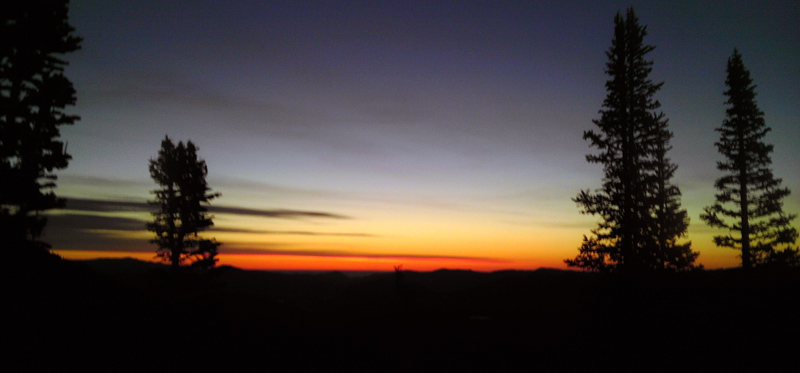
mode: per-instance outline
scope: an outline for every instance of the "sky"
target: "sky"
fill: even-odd
[[[68,198],[67,208],[51,212],[44,239],[53,245],[53,251],[66,258],[131,257],[153,261],[156,252],[144,223],[152,219],[146,205],[156,187],[147,170],[165,135],[176,141],[192,140],[208,167],[208,184],[223,196],[211,202],[215,228],[203,234],[221,241],[220,263],[249,269],[390,271],[398,264],[411,271],[453,268],[487,271],[504,269],[567,268],[562,260],[576,256],[583,237],[597,226],[598,217],[582,214],[572,199],[582,190],[600,188],[603,166],[586,162],[585,155],[594,151],[581,135],[593,127],[605,95],[605,68],[615,14],[632,5],[648,33],[645,42],[654,46],[652,80],[665,83],[656,96],[675,136],[669,156],[679,167],[672,182],[680,187],[691,221],[687,237],[705,268],[733,267],[740,263],[735,250],[714,247],[711,236],[726,232],[710,229],[699,218],[703,208],[714,203],[713,181],[722,175],[714,165],[723,159],[714,146],[724,115],[725,61],[737,47],[757,87],[757,101],[771,130],[765,141],[774,145],[772,170],[794,194],[784,200],[785,212],[800,213],[800,28],[800,1],[648,1],[644,2],[590,1],[157,1],[71,1],[70,22],[83,39],[82,49],[67,56],[67,74],[77,89],[78,104],[69,110],[82,119],[61,132],[73,160],[59,173],[57,195]]]

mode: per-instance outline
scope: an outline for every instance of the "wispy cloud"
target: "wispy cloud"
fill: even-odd
[[[59,176],[59,180],[83,186],[100,186],[114,188],[124,187],[133,185],[139,187],[145,187],[152,188],[153,184],[151,181],[137,180],[128,179],[110,178],[86,175],[65,175],[63,176]]]
[[[233,228],[213,227],[209,230],[215,232],[238,233],[274,235],[286,235],[309,236],[340,237],[361,237],[368,238],[381,237],[378,235],[363,233],[329,232],[299,231],[292,231],[286,230],[282,231]]]
[[[320,218],[343,219],[350,219],[350,217],[338,214],[326,212],[301,210],[279,209],[270,210],[264,209],[253,209],[237,207],[219,206],[209,206],[209,212],[216,213],[242,215],[263,217],[276,218]]]
[[[121,199],[111,200],[76,198],[69,197],[65,208],[50,215],[44,240],[52,243],[57,250],[109,250],[132,251],[149,251],[153,248],[144,237],[146,233],[147,213],[154,210],[147,202]],[[226,206],[209,206],[210,213],[289,219],[350,219],[346,216],[329,212],[285,209],[254,209]],[[319,232],[299,230],[261,230],[241,228],[213,227],[213,232],[251,233],[258,234],[333,237],[359,237],[366,238],[377,236],[365,233],[331,232]]]
[[[93,230],[137,231],[141,231],[145,230],[145,221],[133,218],[97,215],[66,213],[68,214],[55,214],[48,216],[48,230],[54,226],[63,229],[70,229],[82,231]]]
[[[266,196],[277,196],[289,198],[318,199],[357,200],[363,197],[359,194],[325,189],[318,189],[277,184],[252,180],[244,178],[221,177],[214,180],[214,184],[217,189],[228,191],[233,190],[237,192],[243,192],[257,194],[262,194]]]
[[[89,212],[111,212],[134,211],[151,211],[152,209],[146,202],[122,200],[109,200],[87,199],[68,197],[65,210]]]
[[[119,251],[144,252],[153,251],[154,247],[148,243],[147,239],[140,237],[138,232],[145,232],[145,222],[134,218],[83,214],[67,214],[52,214],[48,216],[48,223],[43,238],[47,242],[51,243],[56,250]]]
[[[288,219],[311,218],[344,219],[350,219],[350,217],[343,215],[334,213],[318,211],[283,209],[257,209],[229,206],[208,206],[209,212],[214,213],[253,216],[271,218],[283,218]],[[140,201],[118,200],[105,200],[74,198],[68,198],[65,210],[91,212],[108,212],[153,211],[153,207],[146,202]]]

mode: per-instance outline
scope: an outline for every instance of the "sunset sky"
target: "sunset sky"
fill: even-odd
[[[724,114],[725,61],[737,47],[757,86],[758,103],[771,129],[766,141],[774,145],[773,170],[794,193],[785,200],[785,211],[800,213],[800,27],[800,1],[619,2],[615,1],[191,1],[72,1],[69,20],[83,40],[82,49],[68,56],[67,74],[77,88],[78,104],[70,110],[83,118],[75,125],[61,130],[73,159],[59,174],[57,194],[70,200],[65,210],[53,211],[44,237],[63,258],[132,257],[149,260],[156,254],[144,225],[151,218],[144,203],[156,187],[148,172],[148,160],[156,156],[163,136],[195,143],[208,166],[208,184],[223,197],[213,201],[215,229],[204,234],[221,241],[220,262],[245,268],[292,270],[391,270],[396,264],[412,270],[459,268],[475,270],[565,268],[563,259],[575,257],[583,236],[596,227],[597,217],[581,215],[571,199],[581,190],[601,187],[602,166],[584,161],[591,150],[581,134],[592,127],[606,93],[604,68],[612,36],[614,15],[632,5],[649,32],[645,42],[654,45],[652,80],[666,82],[657,97],[674,133],[670,157],[679,167],[675,178],[691,220],[688,236],[706,268],[737,266],[737,252],[714,246],[711,236],[724,232],[708,228],[698,219],[703,207],[713,203],[716,162],[722,159],[714,146]]]

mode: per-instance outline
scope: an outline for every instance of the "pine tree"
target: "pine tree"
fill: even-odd
[[[594,271],[629,272],[664,269],[683,269],[690,268],[697,254],[690,251],[689,244],[677,245],[677,238],[685,234],[688,223],[686,211],[680,209],[680,190],[669,181],[677,168],[666,156],[672,134],[667,128],[667,120],[664,114],[656,111],[661,105],[653,96],[664,83],[654,83],[648,78],[653,63],[645,58],[655,47],[642,44],[647,28],[640,25],[633,9],[628,9],[625,19],[618,13],[615,18],[614,37],[609,51],[606,72],[610,77],[606,84],[607,94],[599,120],[593,120],[599,131],[589,130],[583,134],[602,153],[586,155],[587,162],[604,164],[603,188],[594,193],[583,191],[573,200],[583,208],[582,213],[598,215],[604,220],[592,232],[594,237],[585,237],[577,258],[565,260],[568,265]]]
[[[726,92],[728,108],[721,127],[716,129],[720,134],[720,140],[714,144],[726,160],[717,163],[717,168],[726,174],[715,181],[715,188],[720,192],[715,195],[716,202],[705,209],[700,218],[712,227],[726,229],[730,234],[713,237],[717,246],[727,247],[741,251],[742,267],[748,268],[779,258],[784,261],[796,261],[797,250],[788,248],[782,253],[776,250],[780,245],[792,245],[797,239],[799,232],[789,224],[797,215],[784,213],[782,209],[782,199],[790,194],[789,189],[781,187],[782,180],[773,176],[770,155],[774,146],[764,143],[764,138],[771,129],[767,127],[762,112],[755,101],[755,86],[738,50],[734,51],[727,64]]]
[[[210,193],[211,189],[206,182],[207,168],[204,160],[198,159],[196,146],[189,140],[185,146],[182,141],[176,145],[166,136],[162,143],[157,159],[150,159],[149,169],[151,176],[161,189],[153,191],[157,198],[150,203],[158,208],[154,214],[154,221],[147,224],[147,228],[157,236],[151,242],[158,245],[157,256],[170,264],[173,269],[178,269],[183,262],[195,267],[210,268],[216,264],[217,251],[220,244],[214,240],[200,238],[198,233],[213,225],[212,219],[207,213],[207,209],[204,205],[221,194]]]
[[[66,153],[66,147],[59,139],[59,126],[73,124],[79,116],[66,114],[64,109],[76,103],[76,92],[71,82],[64,76],[64,68],[68,63],[59,56],[78,50],[82,39],[73,34],[74,29],[68,22],[68,1],[61,0],[41,1],[11,0],[4,2],[0,14],[0,231],[5,244],[12,248],[29,247],[35,250],[25,250],[26,254],[46,252],[50,245],[36,240],[42,235],[47,219],[41,214],[50,209],[64,206],[65,201],[54,194],[56,170],[66,168],[71,157]]]

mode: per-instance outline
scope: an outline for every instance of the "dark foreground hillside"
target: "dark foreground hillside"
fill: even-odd
[[[393,272],[352,279],[338,272],[313,275],[275,273],[222,268],[212,276],[187,275],[173,276],[161,266],[127,259],[84,262],[53,260],[35,265],[23,263],[13,269],[7,283],[9,294],[3,336],[11,345],[11,365],[38,372],[45,368],[96,368],[112,371],[172,370],[278,371],[455,371],[571,370],[577,368],[614,368],[626,370],[651,371],[796,368],[800,334],[800,273],[793,271],[745,273],[735,270],[702,272],[650,278],[625,279],[554,270],[484,273],[464,271],[406,272],[400,287]]]

